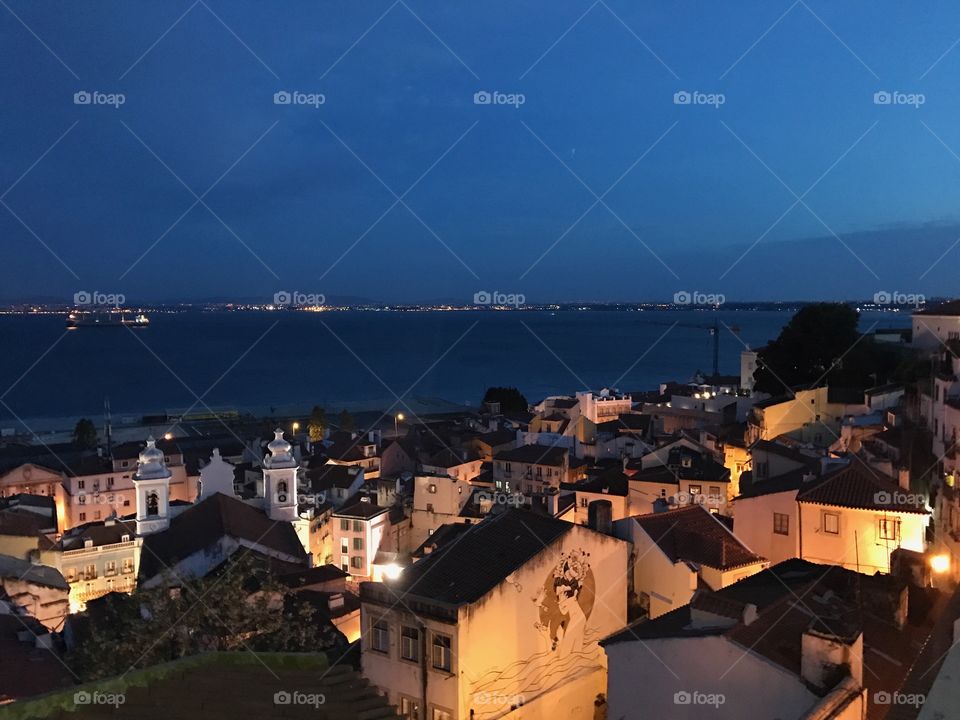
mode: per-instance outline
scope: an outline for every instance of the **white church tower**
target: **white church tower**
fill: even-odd
[[[169,507],[170,482],[171,474],[164,464],[164,452],[156,447],[156,442],[152,436],[147,439],[147,446],[139,455],[138,467],[132,478],[136,491],[136,522],[137,534],[141,536],[165,530],[169,527],[170,512]]]
[[[265,506],[266,513],[272,520],[295,522],[298,518],[297,491],[297,478],[298,464],[293,456],[290,443],[283,439],[283,430],[278,428],[275,432],[275,438],[267,446],[268,452],[263,462]]]

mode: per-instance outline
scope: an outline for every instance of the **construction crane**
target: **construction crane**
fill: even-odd
[[[708,324],[679,322],[671,323],[660,321],[649,321],[653,324],[670,325],[674,327],[680,327],[705,330],[708,330],[713,339],[712,348],[712,359],[713,377],[719,376],[719,357],[721,324],[718,318],[714,318],[713,323]],[[736,325],[725,326],[738,337],[741,329]]]

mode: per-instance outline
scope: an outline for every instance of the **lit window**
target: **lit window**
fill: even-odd
[[[893,518],[881,518],[879,521],[879,535],[881,540],[897,540],[899,537],[899,532],[900,520]]]

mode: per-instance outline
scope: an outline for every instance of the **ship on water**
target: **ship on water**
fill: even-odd
[[[82,327],[123,327],[141,328],[149,326],[150,320],[144,313],[125,312],[118,309],[104,311],[96,311],[74,312],[69,313],[66,320],[66,328],[71,329]]]

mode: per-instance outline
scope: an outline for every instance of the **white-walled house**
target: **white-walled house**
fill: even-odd
[[[375,579],[375,559],[382,542],[390,527],[390,508],[378,506],[374,498],[360,494],[333,513],[332,518],[334,557],[339,568],[359,580]]]
[[[37,620],[50,632],[60,632],[63,628],[64,622],[69,611],[69,595],[70,587],[63,576],[56,568],[10,556],[0,554],[0,614],[16,613],[29,615]]]
[[[846,465],[830,467],[820,474],[808,468],[795,469],[777,477],[741,484],[741,494],[736,503],[736,528],[738,536],[753,549],[775,563],[790,558],[801,558],[814,562],[840,565],[866,573],[890,573],[890,555],[897,547],[922,552],[925,548],[925,535],[930,516],[924,496],[910,492],[908,479],[904,476],[901,483],[854,457]]]
[[[960,301],[955,300],[914,312],[912,316],[912,339],[911,343],[914,347],[924,350],[934,351],[940,349],[947,341],[960,339]]]
[[[501,718],[533,720],[593,720],[597,696],[606,690],[604,655],[596,641],[625,624],[628,544],[613,537],[523,509],[499,512],[455,534],[390,582],[361,584],[363,635],[362,659],[364,675],[398,708],[401,717],[436,720],[493,720]]]
[[[717,591],[768,566],[766,559],[749,550],[717,517],[702,506],[693,505],[687,507],[623,519],[614,524],[615,535],[632,543],[633,603],[653,619],[689,603],[695,591],[704,585]]]
[[[653,620],[636,622],[601,642],[608,656],[608,717],[620,720],[645,720],[649,718],[739,720],[746,718],[790,720],[862,720],[866,717],[884,717],[888,708],[871,704],[878,691],[890,691],[914,662],[929,628],[915,628],[906,622],[909,596],[905,585],[888,576],[869,577],[837,567],[790,560],[716,591],[699,590],[689,604]]]

